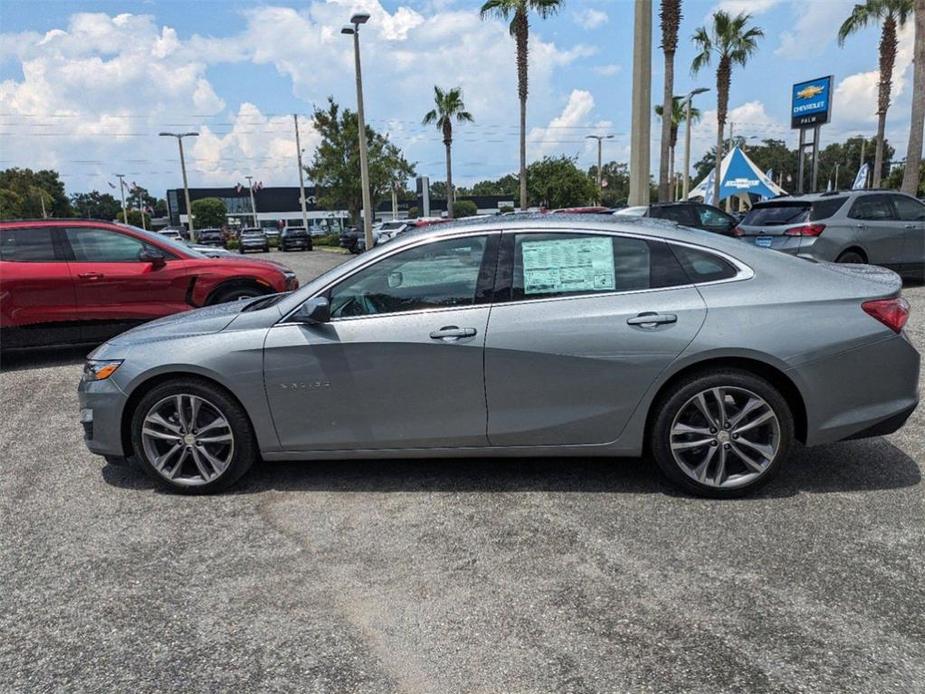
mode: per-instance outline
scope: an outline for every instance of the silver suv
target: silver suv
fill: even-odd
[[[736,229],[736,234],[748,243],[818,260],[848,263],[868,263],[887,267],[908,278],[925,280],[925,204],[911,196],[896,191],[862,190],[858,191],[838,191],[798,196],[787,196],[755,204]]]

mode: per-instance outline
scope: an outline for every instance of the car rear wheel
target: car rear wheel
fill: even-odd
[[[719,498],[742,496],[764,485],[776,474],[787,455],[793,439],[793,417],[785,399],[776,388],[764,379],[745,371],[724,370],[691,376],[675,385],[662,399],[650,435],[650,450],[663,473],[676,484],[697,495]]]
[[[265,292],[255,287],[245,286],[240,287],[232,287],[227,289],[221,290],[215,295],[210,304],[217,304],[250,299],[262,296]]]
[[[853,251],[848,251],[841,254],[836,260],[837,263],[856,264],[863,264],[867,262],[860,253]]]
[[[164,487],[186,493],[208,493],[227,488],[245,474],[257,457],[256,441],[249,419],[241,406],[223,390],[199,379],[179,379],[154,388],[141,399],[133,415],[131,427],[133,449],[145,472]]]

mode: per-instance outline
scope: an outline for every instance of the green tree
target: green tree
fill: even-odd
[[[101,193],[97,191],[91,191],[87,193],[75,193],[70,196],[70,202],[74,214],[83,217],[111,221],[121,216],[121,202],[109,193]]]
[[[687,119],[687,109],[683,104],[685,96],[674,96],[671,103],[672,110],[667,143],[669,156],[668,163],[668,174],[667,179],[671,184],[667,192],[667,197],[662,198],[661,180],[659,184],[659,201],[674,200],[675,178],[675,153],[679,127]],[[701,115],[700,110],[695,107],[691,107],[691,119],[692,123],[700,120]],[[655,105],[655,113],[661,118],[663,114],[663,105]]]
[[[478,208],[475,202],[463,199],[458,201],[457,200],[456,208],[457,218],[471,217],[478,214]]]
[[[516,198],[518,194],[519,184],[519,178],[511,173],[496,180],[486,180],[475,183],[467,192],[471,195],[489,195],[510,196],[512,200]]]
[[[210,197],[192,201],[191,206],[196,230],[200,229],[216,227],[221,227],[226,224],[227,218],[227,209],[223,200],[215,197]]]
[[[527,169],[527,179],[530,198],[551,209],[586,205],[596,197],[596,187],[592,178],[576,166],[576,160],[566,156],[548,157],[533,163]]]
[[[356,114],[348,109],[343,109],[329,96],[327,108],[315,108],[313,115],[313,126],[322,138],[306,171],[317,187],[319,202],[322,206],[333,207],[344,205],[349,212],[354,223],[359,224],[362,205],[362,193],[358,141],[358,120]],[[366,126],[370,188],[373,207],[387,195],[391,194],[392,185],[397,183],[402,191],[408,179],[415,176],[414,166],[406,161],[401,151],[385,136]]]
[[[151,227],[149,214],[143,213],[136,209],[129,209],[127,213],[128,224],[141,228],[150,229]],[[193,203],[193,207],[195,208],[195,203]],[[218,227],[222,225],[214,225]],[[197,221],[199,218],[197,215]]]
[[[660,18],[662,37],[661,47],[664,55],[664,73],[663,98],[661,106],[656,106],[656,113],[673,111],[679,97],[673,96],[674,86],[674,62],[678,41],[679,28],[682,17],[680,0],[661,0]],[[663,120],[660,148],[659,189],[659,200],[663,202],[673,199],[674,183],[674,148],[677,136],[677,122]]]
[[[602,187],[601,204],[610,207],[621,207],[626,205],[629,193],[629,179],[628,164],[612,161],[602,165]],[[597,166],[593,165],[587,173],[592,182],[597,180]]]
[[[520,104],[520,205],[524,211],[528,206],[528,191],[526,153],[526,106],[528,95],[528,67],[529,11],[535,11],[542,20],[554,14],[564,5],[564,0],[488,0],[482,4],[480,13],[483,19],[490,16],[498,17],[510,22],[510,34],[514,37],[516,46],[516,61],[518,81],[518,93]]]
[[[861,164],[861,145],[864,141],[865,160],[874,152],[875,144],[875,138],[868,138],[858,137],[849,139],[842,143],[833,143],[828,145],[819,152],[819,161],[818,186],[824,190],[829,180],[842,189],[849,189]],[[884,161],[881,170],[881,178],[885,177],[891,172],[890,165],[895,151],[886,138],[883,143],[883,149]],[[836,183],[835,176],[835,169],[838,165],[838,178]]]
[[[457,123],[473,122],[473,117],[465,108],[460,87],[453,88],[445,92],[435,85],[434,90],[435,108],[428,112],[423,119],[423,125],[434,124],[442,133],[445,147],[447,183],[448,194],[447,199],[447,208],[448,218],[454,218],[454,199],[452,179],[452,154],[453,124],[454,119]]]
[[[879,47],[879,68],[878,103],[877,107],[878,125],[873,172],[873,188],[880,188],[884,158],[883,148],[886,118],[890,102],[893,69],[895,62],[898,42],[896,33],[914,13],[914,0],[867,0],[863,3],[855,5],[852,12],[839,28],[838,37],[839,45],[843,45],[848,36],[861,30],[869,24],[882,23]]]
[[[715,158],[714,200],[719,201],[720,169],[723,151],[723,135],[726,123],[733,65],[737,64],[744,67],[749,59],[757,50],[757,40],[765,35],[759,27],[748,27],[751,16],[743,12],[734,17],[721,9],[713,13],[713,23],[708,27],[699,27],[692,36],[695,46],[699,51],[692,63],[692,73],[696,74],[705,67],[709,66],[714,55],[718,58],[716,73],[717,103],[717,127],[716,150],[721,155]]]
[[[66,217],[71,215],[70,205],[64,186],[57,172],[53,170],[34,171],[30,169],[10,168],[0,172],[0,190],[8,191],[4,194],[6,204],[0,212],[6,218],[39,218],[44,216],[51,217]]]

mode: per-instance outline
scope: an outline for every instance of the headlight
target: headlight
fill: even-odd
[[[124,360],[87,360],[84,367],[83,376],[83,380],[88,381],[98,381],[105,380],[112,376],[121,365]]]

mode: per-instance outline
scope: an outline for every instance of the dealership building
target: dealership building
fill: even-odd
[[[299,186],[289,187],[265,187],[254,192],[253,197],[258,226],[265,227],[301,226],[303,222]],[[254,213],[252,209],[250,191],[246,188],[189,188],[190,202],[205,198],[219,198],[225,203],[230,225],[248,227],[253,225]],[[349,213],[344,209],[329,209],[318,204],[316,188],[312,186],[305,186],[307,216],[310,225],[325,227],[333,231],[350,224]],[[427,201],[420,193],[416,198],[398,202],[398,218],[408,217],[412,208],[416,208],[421,216],[442,216],[446,210],[446,200],[431,198]],[[168,190],[166,194],[170,226],[187,226],[188,219],[183,188]],[[470,200],[475,203],[480,214],[495,214],[505,207],[514,207],[514,200],[504,196],[459,197],[458,200]],[[392,201],[384,200],[376,206],[376,221],[393,219]]]

